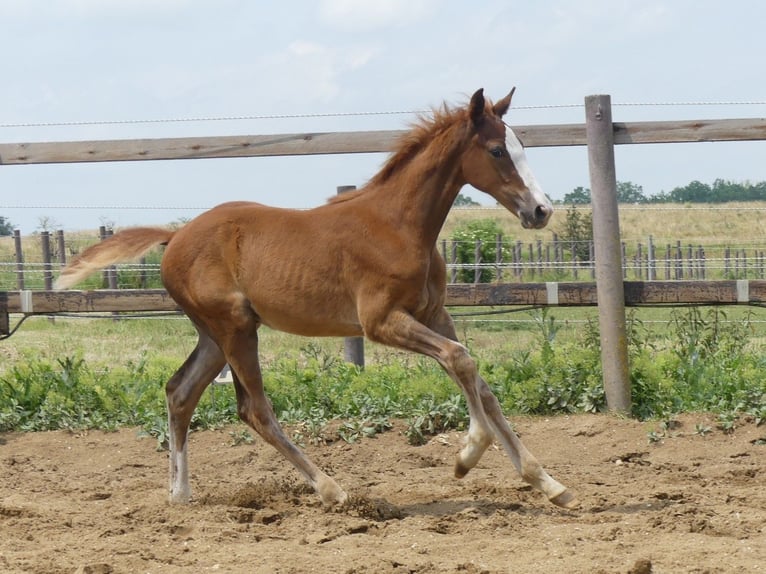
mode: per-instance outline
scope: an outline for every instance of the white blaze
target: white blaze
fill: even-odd
[[[530,168],[527,159],[523,146],[511,128],[506,123],[506,147],[518,173],[529,190],[535,202],[539,205],[547,208],[552,209],[552,205],[540,186]]]

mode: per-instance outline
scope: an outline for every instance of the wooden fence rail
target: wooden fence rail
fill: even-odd
[[[0,165],[187,159],[389,152],[404,130],[379,130],[374,131],[309,133],[234,136],[55,142],[0,143]],[[665,143],[766,140],[766,118],[754,119],[736,119],[634,122],[613,122],[614,144]],[[526,147],[586,146],[585,124],[515,125],[514,131]]]
[[[48,315],[60,313],[173,312],[181,310],[164,289],[99,289],[87,291],[15,290],[0,292],[0,315],[7,325],[9,314]],[[539,282],[522,284],[514,283],[452,284],[447,285],[447,305],[452,307],[465,306],[522,306],[543,307],[547,306],[570,307],[597,306],[596,284],[592,282]],[[766,305],[766,280],[723,280],[719,281],[627,281],[623,283],[626,306],[657,305],[677,306],[690,305]]]

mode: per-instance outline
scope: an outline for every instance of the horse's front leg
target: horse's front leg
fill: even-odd
[[[565,508],[576,508],[579,504],[572,492],[549,475],[513,431],[510,425],[503,415],[499,402],[485,381],[477,375],[477,385],[484,410],[495,432],[495,436],[505,450],[522,479],[545,494],[552,503]]]
[[[426,330],[424,335],[438,345],[440,336],[444,338],[440,345],[440,353],[434,356],[464,392],[469,410],[470,422],[465,446],[458,455],[455,467],[455,475],[460,478],[476,465],[494,436],[501,444],[518,472],[525,481],[544,493],[554,504],[570,509],[578,505],[575,497],[569,490],[551,477],[513,431],[510,425],[503,415],[499,402],[485,381],[479,376],[475,361],[470,356],[464,346],[458,343],[453,321],[445,309],[441,308],[427,325],[433,330],[433,336],[429,337]]]

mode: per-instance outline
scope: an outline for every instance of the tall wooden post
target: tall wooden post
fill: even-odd
[[[614,136],[610,95],[593,95],[585,97],[586,129],[593,214],[593,225],[602,363],[603,379],[608,410],[630,413],[631,405],[623,281],[614,153]]]
[[[344,340],[344,360],[360,367],[364,367],[364,337],[346,337]],[[341,194],[347,192],[356,190],[356,186],[337,186],[337,194]]]

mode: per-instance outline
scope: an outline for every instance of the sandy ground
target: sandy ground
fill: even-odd
[[[190,448],[194,501],[185,507],[166,503],[167,453],[157,451],[154,438],[139,438],[136,429],[75,434],[63,432],[0,435],[0,571],[47,574],[201,572],[240,573],[488,573],[673,573],[766,572],[766,427],[742,421],[733,434],[724,433],[705,415],[687,415],[658,442],[649,443],[648,432],[660,430],[658,423],[644,423],[605,415],[515,419],[515,428],[551,474],[572,488],[582,502],[579,511],[564,511],[553,506],[518,479],[505,455],[492,447],[473,472],[460,481],[452,477],[452,463],[462,437],[456,433],[441,435],[422,447],[408,446],[400,428],[354,444],[307,445],[306,450],[321,467],[333,474],[350,494],[351,504],[342,511],[327,512],[293,469],[259,438],[252,444],[234,444],[243,427],[193,433]],[[697,424],[713,428],[704,436],[694,431]]]

